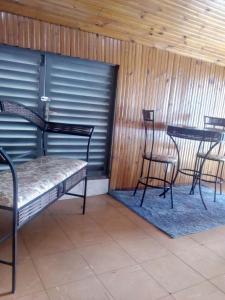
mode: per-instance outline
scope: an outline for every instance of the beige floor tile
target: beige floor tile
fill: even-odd
[[[71,250],[60,253],[52,255],[40,257],[35,258],[34,262],[38,272],[46,288],[54,287],[55,286],[68,283],[77,280],[83,279],[91,275],[92,271],[84,260],[79,253],[75,250]]]
[[[209,280],[215,285],[221,290],[225,293],[225,274],[218,276]]]
[[[99,195],[101,196],[96,196],[88,197],[87,206],[87,213],[90,213],[103,210],[109,209],[113,206],[107,201],[107,195]]]
[[[170,237],[153,225],[147,222],[138,225],[143,229],[143,230],[153,238],[158,240],[159,239],[169,239],[167,240],[171,239]]]
[[[208,242],[212,242],[223,239],[225,235],[225,226],[221,226],[207,231],[201,232],[194,234],[193,233],[190,237],[197,241],[199,243],[204,244]]]
[[[211,278],[221,274],[225,274],[225,260],[214,253],[205,247],[200,245],[193,247],[190,249],[183,250],[176,253],[177,256],[181,258],[184,262],[200,273],[206,278]]]
[[[57,221],[61,228],[65,229],[68,227],[72,229],[80,229],[94,227],[98,227],[98,226],[94,220],[87,214],[83,215],[67,214],[63,214],[59,215],[54,215],[55,220]]]
[[[123,207],[118,208],[119,212],[125,216],[135,224],[139,226],[141,228],[145,230],[147,230],[151,227],[154,226],[148,222],[126,207],[122,206]]]
[[[46,292],[44,291],[40,292],[30,293],[25,296],[17,297],[16,295],[12,294],[8,294],[4,296],[1,296],[0,294],[0,299],[3,300],[49,300],[49,298]]]
[[[175,253],[175,254],[180,251],[192,248],[192,247],[199,246],[199,243],[198,243],[189,237],[184,237],[174,238],[176,239],[167,236],[167,235],[163,234],[165,235],[159,235],[156,239],[158,242],[173,253]]]
[[[158,299],[169,294],[162,288],[159,284],[146,273],[140,266],[136,265],[131,267],[121,269],[102,274],[98,276],[103,283],[105,287],[109,290],[115,300],[127,299],[132,300],[140,299],[143,300],[149,300]]]
[[[100,274],[106,272],[116,269],[132,265],[136,264],[135,263],[135,262],[117,243],[111,242],[112,243],[104,244],[100,244],[93,246],[81,248],[78,248],[78,250],[88,263],[91,268],[93,269],[96,274]]]
[[[183,290],[173,295],[176,300],[225,300],[225,294],[220,291],[214,286],[208,282],[206,281],[200,284]]]
[[[168,290],[166,291],[173,293],[180,290],[201,282],[203,281],[203,277],[199,275],[179,259],[175,256],[173,254],[169,254],[169,255],[156,259],[145,262],[142,264],[143,268],[165,288]]]
[[[104,195],[104,197],[105,201],[111,205],[116,208],[123,208],[124,206],[124,205],[112,197],[113,196],[108,195]]]
[[[112,299],[108,292],[99,281],[96,277],[92,276],[93,277],[87,278],[84,280],[77,281],[73,283],[61,286],[58,286],[47,291],[49,296],[50,300],[100,300],[107,300]]]
[[[69,199],[68,199],[57,201],[52,205],[48,208],[48,212],[52,215],[73,214],[77,215],[81,215],[82,211],[83,199],[81,198],[71,198]]]
[[[63,230],[68,238],[73,242],[76,247],[83,247],[97,244],[99,243],[108,242],[112,241],[112,240],[108,234],[88,216],[87,215],[83,216],[66,215],[59,217],[57,217],[57,221],[59,222],[60,226]]]
[[[102,228],[115,240],[118,241],[126,239],[133,238],[139,239],[146,238],[149,236],[144,230],[139,227],[126,217],[118,215],[120,216],[116,218],[111,218],[107,219],[104,223],[101,224]]]
[[[167,255],[168,254],[168,250],[152,238],[151,237],[147,237],[147,238],[137,240],[137,238],[124,239],[119,241],[118,242],[121,247],[126,250],[131,257],[132,257],[139,263],[143,262],[147,260],[156,258]]]
[[[225,225],[221,226],[220,225],[217,229],[217,232],[219,232],[224,235],[225,235]]]
[[[45,293],[47,292],[39,292],[41,293],[36,293],[30,294],[26,296],[22,297],[19,297],[18,300],[49,300],[49,298],[47,294]]]
[[[225,259],[225,244],[224,242],[225,238],[225,234],[223,239],[222,237],[220,240],[216,240],[212,242],[213,241],[207,242],[206,241],[205,246],[209,249]]]
[[[68,237],[74,244],[77,247],[82,247],[89,246],[101,243],[105,243],[112,242],[112,238],[107,234],[98,226],[90,226],[89,229],[86,225],[85,228],[75,228],[77,227],[72,228],[68,227],[64,228],[64,231]]]
[[[32,260],[25,260],[25,262],[17,264],[17,278],[16,293],[13,295],[9,295],[7,299],[15,299],[29,294],[34,293],[41,291],[43,291],[43,287],[40,279],[38,274],[35,269],[31,261]],[[0,268],[0,279],[1,277],[0,286],[0,294],[11,291],[11,268],[7,266],[1,265]]]
[[[175,300],[175,298],[171,295],[167,296],[159,299],[162,300]]]
[[[28,223],[24,225],[20,231],[20,235],[21,234],[23,238],[27,236],[25,235],[33,235],[38,232],[42,232],[51,231],[59,227],[56,221],[49,215],[47,211],[44,211],[44,212],[34,219]]]
[[[115,219],[114,217],[110,218],[110,217],[104,221],[101,225],[104,230],[109,233],[111,233],[115,232],[128,230],[137,228],[137,226],[126,217],[120,216],[122,215],[117,215],[117,216]]]
[[[120,219],[124,219],[124,216],[115,208],[109,205],[109,206],[106,207],[99,210],[93,211],[88,213],[89,216],[98,224],[102,226],[107,225],[109,221],[116,219],[116,220]]]
[[[149,237],[143,230],[135,226],[135,227],[128,229],[123,229],[116,231],[108,232],[111,237],[115,240],[119,242],[120,241],[122,241],[132,239],[136,239],[138,243],[139,238],[140,239],[145,239]]]
[[[73,244],[61,229],[58,227],[59,228],[55,228],[55,229],[37,232],[34,234],[26,234],[24,237],[24,241],[27,248],[31,256],[34,257],[48,255],[53,254],[74,248]]]
[[[21,263],[26,261],[24,260],[30,260],[30,256],[28,251],[20,235],[18,235],[17,242],[17,263]],[[4,242],[5,243],[0,244],[0,259],[7,260],[11,260],[12,258],[12,243],[11,239],[8,240]]]

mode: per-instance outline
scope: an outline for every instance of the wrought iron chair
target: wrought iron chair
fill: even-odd
[[[154,153],[155,133],[155,110],[142,110],[144,123],[145,135],[144,153],[142,157],[141,173],[134,191],[133,196],[135,196],[137,190],[140,184],[144,185],[144,189],[143,192],[140,206],[142,207],[147,188],[148,187],[163,189],[164,191],[158,196],[166,196],[166,194],[170,189],[171,204],[171,208],[173,208],[173,184],[175,180],[175,171],[177,163],[177,158],[169,155],[160,155]],[[165,165],[164,172],[164,177],[162,178],[156,177],[150,174],[152,170],[152,163],[157,163]],[[159,186],[150,183],[154,180],[157,180],[163,182],[163,186]],[[145,165],[147,162],[147,173],[148,174],[144,175]],[[171,166],[170,171],[170,175],[168,179],[168,173],[169,166]]]
[[[206,178],[201,180],[203,181],[214,184],[214,202],[216,201],[217,187],[218,183],[220,187],[220,194],[222,194],[222,183],[225,181],[223,177],[223,172],[225,160],[225,150],[221,143],[220,143],[213,153],[209,154],[207,158],[205,158],[209,161],[214,161],[217,165],[215,174],[205,173],[201,174]],[[225,119],[223,118],[204,116],[204,128],[207,129],[211,129],[225,131]],[[203,144],[199,144],[200,149],[196,157],[195,166],[195,170],[199,168],[198,167],[201,163],[201,162],[205,157],[207,152],[208,151],[204,149]],[[193,178],[191,192],[190,190],[190,194],[194,194],[194,190],[197,182],[195,175]],[[207,178],[211,178],[212,179],[207,179]],[[208,146],[211,147],[211,145]]]

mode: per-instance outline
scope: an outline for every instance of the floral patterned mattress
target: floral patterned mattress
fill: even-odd
[[[43,156],[22,164],[21,164],[16,167],[18,182],[18,208],[19,208],[36,198],[43,194],[67,178],[76,173],[87,165],[87,162],[80,160],[59,157],[57,156]],[[7,170],[0,173],[0,204],[9,207],[13,207],[13,191],[11,171]]]

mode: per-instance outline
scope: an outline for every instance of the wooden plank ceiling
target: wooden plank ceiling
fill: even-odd
[[[176,53],[216,63],[225,66],[225,0],[126,0],[18,0],[0,0],[0,10],[18,14],[49,22],[100,34],[122,40],[133,41],[137,43],[170,51]]]

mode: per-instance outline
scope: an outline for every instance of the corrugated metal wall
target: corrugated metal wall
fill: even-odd
[[[140,166],[140,160],[143,142],[143,134],[141,118],[141,108],[147,108],[156,109],[157,129],[157,145],[158,151],[166,151],[170,143],[164,131],[167,123],[180,123],[192,125],[199,125],[203,123],[203,116],[207,114],[217,116],[225,116],[224,106],[225,86],[225,68],[208,63],[158,50],[133,43],[122,41],[47,23],[13,15],[2,12],[0,16],[0,43],[15,45],[22,47],[53,52],[120,65],[116,103],[116,113],[113,144],[113,149],[111,183],[111,188],[128,188],[135,185],[138,174],[137,170]],[[187,164],[192,164],[195,145],[186,141],[181,141],[182,157]],[[184,177],[179,179],[184,181]]]

